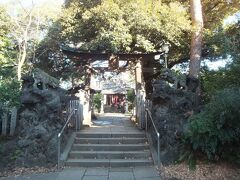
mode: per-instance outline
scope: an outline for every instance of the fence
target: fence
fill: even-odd
[[[11,109],[10,113],[4,112],[3,113],[1,116],[0,127],[1,127],[0,131],[0,135],[5,136],[9,136],[7,135],[13,136],[15,132],[17,121],[17,108],[15,107]]]
[[[4,112],[1,114],[0,115],[0,135],[5,136],[9,136],[7,135],[13,136],[15,132],[17,123],[17,108],[15,107],[13,108],[12,108],[10,112]],[[77,120],[74,124],[74,125],[78,131],[81,127],[83,118],[83,108],[79,100],[71,100],[69,103],[67,110],[66,111],[68,115],[72,109],[76,109],[75,114]]]
[[[75,111],[74,115],[76,116],[76,120],[74,125],[76,129],[76,130],[80,130],[82,124],[83,118],[83,106],[84,105],[80,104],[80,100],[71,100],[67,109],[67,114],[71,114],[69,113],[73,110],[75,110]]]

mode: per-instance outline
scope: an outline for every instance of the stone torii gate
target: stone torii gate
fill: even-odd
[[[83,52],[78,51],[74,49],[65,48],[62,47],[62,52],[70,59],[74,62],[74,67],[86,67],[85,70],[86,77],[85,82],[85,91],[88,98],[87,102],[84,106],[85,111],[87,108],[88,110],[84,112],[84,119],[83,124],[91,124],[91,116],[90,93],[90,87],[91,75],[93,70],[99,70],[103,72],[108,72],[106,71],[114,72],[112,71],[122,72],[127,70],[127,67],[119,67],[119,61],[126,61],[128,66],[129,63],[134,64],[135,75],[136,89],[135,88],[136,94],[136,119],[141,129],[144,127],[144,121],[145,113],[144,109],[146,94],[151,93],[152,88],[150,83],[146,80],[153,75],[157,70],[153,67],[158,67],[159,63],[154,60],[154,56],[160,53],[137,54],[115,53],[117,54],[109,53]],[[89,64],[94,62],[97,61],[108,61],[108,68],[96,67],[92,68]]]

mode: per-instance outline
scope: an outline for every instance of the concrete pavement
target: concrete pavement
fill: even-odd
[[[60,172],[55,172],[38,174],[26,175],[10,177],[4,177],[0,178],[0,180],[159,180],[161,179],[155,167],[149,166],[147,167],[126,167],[114,168],[66,168]]]

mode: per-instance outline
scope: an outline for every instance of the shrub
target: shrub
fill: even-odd
[[[240,153],[239,154],[240,144],[240,88],[228,88],[217,92],[215,94],[202,112],[191,117],[188,124],[188,130],[185,134],[186,142],[191,144],[192,149],[195,151],[199,150],[207,155],[208,159],[213,160],[228,158],[234,156],[238,160]]]
[[[94,106],[98,111],[99,113],[101,109],[101,104],[102,94],[98,93],[96,94],[94,94],[93,98],[93,102]]]
[[[134,89],[131,89],[127,91],[127,96],[128,106],[128,110],[131,111],[134,107],[135,96],[135,92]]]
[[[14,79],[10,79],[11,78],[7,79],[0,79],[0,104],[1,104],[5,107],[10,108],[14,106],[19,106],[20,104],[19,97],[20,99],[20,82]]]

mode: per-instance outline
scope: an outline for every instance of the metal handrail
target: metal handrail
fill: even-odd
[[[160,134],[156,127],[156,126],[153,120],[151,111],[147,108],[145,108],[145,110],[150,118],[151,121],[154,128],[155,132],[157,135],[157,147],[158,161],[158,165],[160,168],[160,162],[161,164],[160,159]],[[146,124],[145,124],[146,126],[145,129],[147,133],[148,127],[148,119],[146,116]]]
[[[77,109],[72,109],[72,110],[69,115],[68,114],[67,120],[63,127],[61,131],[59,132],[57,138],[58,136],[58,158],[57,156],[58,160],[58,169],[60,166],[60,161],[61,147],[61,137],[64,131],[67,126],[67,125],[71,119],[72,116]]]

